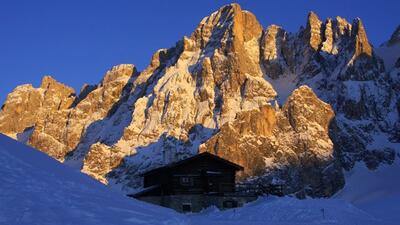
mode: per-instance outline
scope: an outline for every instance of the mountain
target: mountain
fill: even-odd
[[[364,162],[370,169],[376,169],[381,163],[390,164],[395,160],[400,138],[400,104],[398,74],[386,72],[384,63],[368,40],[366,31],[361,19],[357,18],[351,23],[340,17],[321,21],[315,13],[310,12],[305,26],[295,33],[291,33],[274,24],[264,29],[253,14],[234,4],[229,4],[204,18],[190,36],[178,41],[173,48],[157,50],[145,71],[138,72],[134,65],[125,64],[113,67],[97,85],[85,85],[77,95],[72,89],[48,76],[44,77],[39,89],[28,85],[19,86],[8,95],[0,113],[0,132],[25,143],[107,184],[128,192],[139,191],[141,186],[140,173],[204,151],[208,151],[244,166],[245,170],[239,175],[242,182],[250,185],[254,183],[278,183],[284,186],[284,194],[294,194],[298,197],[328,197],[338,192],[345,184],[344,170],[351,170],[358,161]]]

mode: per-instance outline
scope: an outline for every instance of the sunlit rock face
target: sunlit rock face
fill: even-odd
[[[329,196],[342,187],[343,183],[342,173],[335,164],[333,144],[329,137],[329,125],[334,116],[332,108],[317,97],[309,87],[302,86],[295,90],[281,109],[270,106],[264,106],[259,109],[240,113],[234,121],[225,124],[221,127],[220,131],[200,147],[200,152],[207,151],[244,166],[244,171],[240,174],[239,178],[259,177],[267,183],[271,183],[272,179],[285,181],[286,193],[304,193],[307,187],[319,188],[319,190],[309,194],[316,196]],[[331,179],[315,179],[332,173],[337,175]],[[337,185],[333,186],[328,182],[333,182],[336,178]],[[301,176],[293,181],[287,178]]]
[[[344,185],[342,169],[350,169],[356,161],[364,161],[372,168],[376,168],[381,162],[390,163],[393,159],[393,147],[399,140],[399,106],[396,76],[386,72],[383,64],[368,41],[365,29],[360,19],[355,19],[352,24],[340,17],[323,21],[313,12],[308,15],[305,27],[294,33],[289,33],[276,24],[264,29],[253,14],[244,10],[237,4],[229,4],[204,18],[190,36],[184,37],[171,48],[158,50],[153,56],[148,67],[143,72],[137,72],[135,66],[128,64],[118,65],[109,70],[98,85],[84,85],[78,95],[70,88],[46,76],[38,89],[28,85],[19,86],[9,95],[0,112],[0,132],[20,140],[83,172],[108,185],[114,185],[127,192],[138,191],[141,186],[140,174],[151,169],[191,156],[200,152],[207,151],[243,165],[245,169],[240,175],[241,182],[278,182],[283,185],[285,194],[295,193],[298,197],[313,196],[331,196]]]
[[[65,124],[68,114],[68,110],[76,98],[73,89],[58,82],[49,76],[45,76],[39,88],[34,88],[30,85],[25,85],[17,87],[13,92],[9,94],[0,115],[1,120],[0,127],[1,132],[17,138],[22,137],[23,141],[34,147],[43,151],[55,158],[60,159],[64,148],[63,144],[58,141],[63,138],[61,133],[65,128]]]
[[[58,82],[49,76],[44,76],[40,88],[34,88],[30,85],[25,85],[17,87],[8,97],[0,114],[1,121],[0,126],[1,132],[16,137],[21,136],[25,137],[28,144],[40,150],[61,161],[63,161],[67,153],[73,150],[77,145],[86,127],[95,121],[104,118],[110,110],[114,104],[120,101],[121,93],[131,77],[135,72],[134,65],[120,65],[112,68],[112,70],[108,71],[100,84],[92,87],[88,86],[84,86],[81,95],[77,97],[73,89],[65,85]],[[11,117],[22,121],[16,124]]]
[[[145,170],[164,164],[166,156],[168,161],[173,161],[197,153],[198,146],[213,135],[223,124],[233,120],[239,112],[255,109],[268,104],[275,98],[276,93],[272,86],[264,79],[259,62],[260,54],[259,42],[262,34],[262,28],[253,14],[241,10],[240,5],[232,4],[222,8],[208,17],[204,18],[190,37],[185,37],[172,48],[167,50],[160,50],[153,56],[150,66],[142,72],[134,83],[133,91],[130,95],[126,108],[130,108],[129,125],[124,128],[120,139],[113,141],[112,151],[121,153],[121,158],[136,152],[122,163],[123,169],[118,168],[111,176],[119,180],[120,175],[114,175],[118,172],[122,174],[126,171],[133,175],[139,174]],[[126,118],[126,113],[121,111],[116,113]],[[136,163],[125,163],[132,160]],[[169,153],[163,153],[167,148]],[[167,147],[171,145],[176,147]]]

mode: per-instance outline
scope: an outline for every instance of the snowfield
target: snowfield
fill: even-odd
[[[126,197],[119,193],[111,190],[97,181],[82,173],[75,171],[42,153],[0,134],[0,225],[56,225],[60,224],[83,225],[106,225],[115,224],[122,225],[126,224],[173,225],[187,224],[183,216],[169,209],[154,206]]]
[[[398,156],[393,165],[382,165],[375,171],[368,170],[364,165],[360,164],[356,165],[346,176],[346,187],[334,197],[345,200],[369,213],[377,218],[381,218],[387,222],[379,224],[400,224],[400,164]]]
[[[400,164],[398,158],[393,165],[384,165],[373,171],[367,169],[362,163],[355,166],[352,171],[346,174],[346,187],[331,199],[312,199],[300,200],[288,197],[280,198],[275,197],[263,198],[251,203],[240,209],[229,210],[221,212],[216,209],[210,209],[198,214],[194,214],[190,216],[192,224],[240,224],[259,225],[263,224],[286,225],[296,224],[319,225],[394,225],[400,224]]]
[[[241,209],[231,210],[220,212],[218,210],[206,212],[202,214],[194,215],[192,217],[193,224],[209,224],[211,220],[215,224],[277,224],[281,225],[300,224],[320,225],[325,224],[339,225],[370,224],[382,224],[382,221],[372,216],[350,204],[342,200],[336,199],[316,199],[300,200],[288,197],[282,198],[262,198],[248,205]]]
[[[68,224],[75,225],[144,224],[186,225],[239,224],[286,224],[303,225],[307,224],[368,225],[378,224],[390,225],[399,224],[400,218],[400,165],[397,160],[395,165],[384,166],[375,171],[369,171],[362,165],[357,165],[355,169],[347,175],[347,183],[345,188],[332,199],[312,199],[300,200],[288,197],[281,198],[273,197],[264,197],[241,208],[223,211],[212,208],[207,209],[200,213],[183,215],[168,209],[137,201],[112,190],[82,173],[75,171],[42,153],[0,134],[0,210],[0,225],[27,225]]]

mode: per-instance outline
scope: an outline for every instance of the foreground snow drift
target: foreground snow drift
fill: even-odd
[[[14,225],[25,224],[29,225],[64,224],[77,224],[81,225],[92,224],[100,225],[119,224],[183,224],[183,216],[168,209],[150,205],[128,198],[112,191],[98,182],[61,164],[43,153],[26,146],[0,134],[0,224]]]

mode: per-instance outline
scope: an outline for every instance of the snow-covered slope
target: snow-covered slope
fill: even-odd
[[[370,171],[363,164],[357,164],[353,170],[346,175],[346,181],[347,183],[345,187],[336,197],[347,201],[379,218],[385,219],[392,222],[397,225],[400,221],[400,209],[399,205],[400,199],[400,164],[398,160],[396,160],[393,165],[383,165],[374,171]]]
[[[67,224],[94,224],[98,225],[105,224],[183,224],[197,225],[204,224],[212,225],[225,224],[289,224],[293,225],[316,224],[349,225],[357,224],[376,225],[374,224],[395,225],[400,219],[400,208],[396,206],[400,199],[400,167],[398,163],[393,166],[384,166],[373,172],[358,164],[352,173],[347,175],[348,181],[344,190],[334,198],[328,199],[312,199],[300,200],[293,198],[264,197],[242,208],[223,211],[211,208],[199,214],[182,215],[161,207],[151,205],[127,198],[86,176],[63,165],[42,153],[0,134],[0,197],[0,224],[26,225]]]
[[[228,224],[232,225],[241,224],[261,225],[265,224],[284,225],[326,225],[352,225],[356,224],[369,225],[388,224],[384,221],[374,217],[362,210],[343,200],[337,199],[314,199],[300,200],[293,198],[286,197],[282,198],[263,198],[240,209],[233,210],[229,210],[221,212],[211,209],[202,213],[189,217],[193,225],[208,224]]]
[[[346,174],[346,184],[343,190],[332,198],[311,199],[299,200],[295,198],[286,197],[282,198],[272,197],[262,198],[239,209],[225,211],[221,212],[216,209],[209,209],[199,214],[191,215],[190,217],[192,224],[264,224],[283,224],[287,225],[304,224],[329,224],[352,225],[356,224],[365,225],[395,225],[399,224],[400,218],[400,164],[397,159],[393,165],[383,165],[373,172],[359,162],[352,171]]]
[[[0,224],[9,225],[33,225],[78,224],[82,225],[91,224],[95,225],[126,224],[183,224],[183,217],[171,210],[147,204],[126,197],[114,192],[97,181],[83,174],[73,170],[44,154],[7,137],[1,134],[0,136]]]
[[[283,224],[287,225],[306,224],[329,224],[352,225],[356,224],[365,225],[395,225],[399,224],[400,218],[400,161],[396,159],[392,165],[382,165],[378,169],[371,171],[362,163],[357,163],[353,169],[345,174],[346,178],[346,184],[344,188],[332,198],[310,199],[299,200],[295,198],[286,197],[282,198],[273,197],[261,198],[254,202],[250,203],[243,208],[221,212],[216,209],[209,209],[199,214],[193,215],[189,217],[193,225],[200,224],[228,224],[232,225],[237,224]]]

